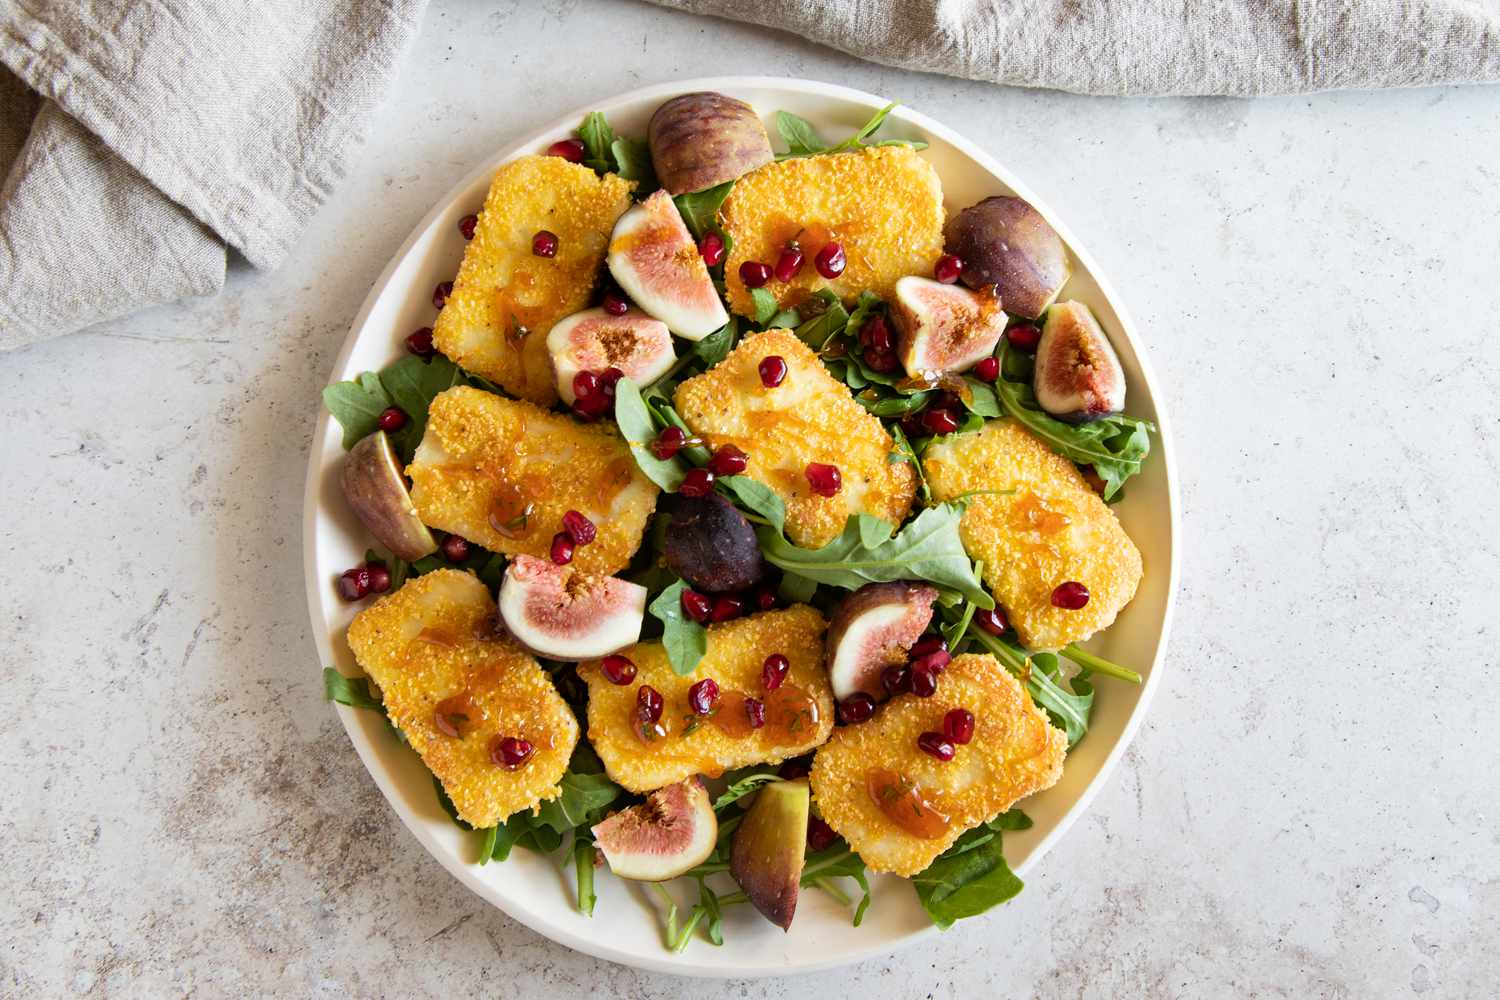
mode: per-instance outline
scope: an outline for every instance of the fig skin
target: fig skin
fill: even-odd
[[[630,880],[658,882],[677,877],[702,863],[713,853],[718,838],[718,823],[707,792],[698,777],[694,776],[679,783],[651,792],[646,801],[617,812],[592,827],[596,842],[614,874]]]
[[[861,690],[879,702],[889,696],[880,680],[885,667],[905,660],[906,652],[924,632],[931,620],[932,606],[938,595],[937,590],[929,585],[908,581],[869,583],[844,597],[832,610],[825,639],[825,659],[835,697],[841,700]],[[880,645],[873,648],[848,648],[850,643],[866,643],[870,637],[864,633],[865,627],[876,630]]]
[[[1031,205],[1018,197],[995,196],[983,200],[952,217],[945,226],[946,252],[960,257],[964,263],[960,280],[973,289],[997,285],[1003,306],[1009,314],[1037,320],[1065,286],[1071,272],[1070,259],[1060,237]]]
[[[386,433],[378,429],[355,444],[346,454],[341,471],[341,487],[349,506],[368,530],[397,557],[408,562],[420,559],[437,550],[437,542],[417,514],[399,464]]]
[[[672,517],[665,541],[664,557],[668,566],[696,589],[713,593],[740,591],[756,585],[765,576],[766,566],[754,531],[746,518],[724,497],[715,492],[699,498],[670,493],[662,497],[661,508]]]
[[[1068,423],[1086,423],[1123,411],[1126,393],[1124,372],[1109,340],[1089,308],[1080,302],[1066,301],[1049,308],[1037,351],[1033,377],[1033,388],[1038,404],[1053,417]]]
[[[675,97],[658,107],[648,126],[648,141],[656,174],[663,187],[673,195],[700,191],[737,178],[774,159],[767,131],[751,105],[715,92],[696,92]]]
[[[734,834],[730,857],[730,873],[759,912],[785,931],[790,929],[798,899],[800,880],[804,866],[810,803],[810,789],[806,779],[773,782],[761,788]]]

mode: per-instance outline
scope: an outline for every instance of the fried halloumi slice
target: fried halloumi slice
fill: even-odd
[[[818,289],[829,288],[849,303],[865,290],[890,300],[896,280],[908,274],[928,275],[943,250],[944,211],[941,183],[934,167],[909,147],[893,146],[783,160],[762,166],[739,179],[722,207],[723,228],[732,238],[732,249],[724,271],[731,310],[748,317],[757,314],[750,293],[738,273],[745,261],[775,263],[788,241],[795,240],[805,256],[806,264],[790,283],[772,279],[765,287],[784,308],[796,307]],[[822,278],[814,264],[817,253],[829,242],[841,243],[847,260],[843,273],[833,280]]]
[[[959,529],[969,555],[983,561],[983,578],[1026,647],[1054,651],[1108,627],[1134,595],[1143,572],[1142,555],[1106,504],[1090,488],[1073,463],[1056,453],[1012,419],[990,420],[980,432],[942,437],[926,450],[922,463],[935,500],[941,501],[972,490],[1015,491],[1008,494],[970,496]],[[1054,588],[1069,580],[1086,585],[1091,599],[1078,611],[1059,608],[1050,603]]]
[[[991,656],[968,654],[955,658],[944,671],[934,696],[899,695],[878,709],[874,717],[861,724],[843,727],[815,754],[810,780],[819,814],[873,870],[909,877],[925,869],[966,830],[994,818],[1028,795],[1054,785],[1062,773],[1067,738],[1032,701],[1020,683]],[[954,759],[944,762],[920,749],[916,740],[924,732],[941,733],[945,715],[954,708],[967,708],[976,718],[971,742],[956,746]]]
[[[786,504],[786,534],[797,545],[816,549],[838,536],[851,514],[864,512],[898,525],[909,514],[916,487],[915,473],[909,463],[888,461],[895,444],[880,422],[853,399],[849,389],[830,374],[813,351],[791,331],[775,329],[745,338],[726,359],[705,373],[681,383],[674,396],[675,407],[689,427],[714,448],[732,442],[750,456],[745,474],[772,488]],[[805,473],[809,462],[836,465],[842,478],[839,492],[830,498],[813,492]],[[789,367],[785,379],[773,389],[763,386],[757,369],[763,357],[780,355]]]
[[[387,714],[441,783],[461,819],[479,828],[493,827],[511,815],[558,796],[560,781],[579,737],[579,723],[538,662],[496,628],[496,607],[485,585],[470,573],[445,568],[417,577],[356,615],[346,636],[360,666],[380,688]],[[534,751],[522,766],[512,771],[492,761],[492,744],[505,737],[516,737],[530,742]]]
[[[696,669],[684,677],[674,674],[661,641],[642,642],[621,652],[637,666],[635,683],[615,686],[603,674],[599,660],[583,662],[577,671],[589,688],[588,737],[612,779],[629,790],[646,793],[697,774],[716,776],[729,769],[762,763],[775,763],[807,752],[827,740],[833,728],[834,701],[823,664],[823,636],[827,623],[816,610],[803,604],[708,627],[707,652]],[[687,703],[689,687],[707,677],[715,680],[721,693],[714,713],[707,717],[696,715]],[[658,727],[637,728],[636,705],[642,685],[656,689],[665,703]],[[779,688],[768,692],[762,686],[763,661],[774,652],[786,656],[791,668]],[[758,699],[764,707],[764,725],[754,729],[745,700]]]
[[[612,227],[629,206],[634,183],[555,156],[526,156],[504,165],[495,175],[450,294],[435,323],[432,334],[437,349],[469,371],[493,381],[512,394],[547,407],[558,399],[545,338],[554,323],[586,306],[602,265]],[[550,258],[533,254],[533,237],[543,229],[557,235],[557,253]]]
[[[586,574],[610,575],[625,567],[640,544],[659,489],[642,473],[612,423],[582,424],[568,416],[470,387],[458,386],[444,391],[432,400],[424,436],[406,473],[412,480],[411,498],[423,523],[461,536],[507,556],[526,554],[547,559],[553,535],[562,529],[563,514],[572,509],[584,513],[597,527],[595,541],[577,547],[573,567]]]

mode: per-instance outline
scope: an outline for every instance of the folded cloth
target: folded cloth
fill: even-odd
[[[227,243],[259,267],[274,267],[287,255],[310,217],[332,190],[417,29],[424,0],[0,0],[0,84],[0,350],[63,333],[152,304],[215,291],[223,285]]]
[[[1106,95],[1266,95],[1348,88],[1378,88],[1500,81],[1500,3],[1495,0],[1060,0],[650,0],[658,5],[778,28],[866,59],[894,66],[1004,84]]]

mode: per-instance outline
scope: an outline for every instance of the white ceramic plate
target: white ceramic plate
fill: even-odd
[[[851,928],[848,911],[820,892],[803,892],[793,930],[785,934],[743,906],[726,915],[725,944],[717,949],[698,939],[679,955],[664,950],[651,897],[637,885],[600,873],[594,919],[575,912],[570,872],[556,861],[518,849],[506,863],[476,866],[477,837],[452,825],[435,800],[430,776],[413,751],[397,742],[375,712],[336,708],[369,772],[404,823],[431,854],[475,893],[536,931],[582,952],[637,967],[693,975],[736,977],[775,975],[844,965],[915,941],[934,931],[905,881],[884,876],[874,879],[874,901],[861,927]],[[951,213],[989,195],[1013,193],[1030,201],[1059,231],[1075,258],[1075,272],[1063,295],[1089,303],[1110,335],[1127,373],[1129,413],[1156,421],[1159,433],[1149,460],[1115,509],[1144,555],[1145,576],[1137,597],[1108,632],[1090,645],[1097,653],[1140,670],[1147,678],[1141,687],[1101,678],[1090,733],[1069,758],[1060,784],[1021,803],[1035,826],[1005,838],[1006,858],[1023,877],[1088,805],[1126,748],[1159,684],[1176,583],[1176,487],[1167,417],[1158,407],[1143,346],[1120,301],[1066,227],[1011,173],[958,133],[904,106],[889,116],[881,136],[926,139]],[[676,93],[713,89],[750,102],[768,122],[778,108],[801,114],[830,138],[851,134],[888,99],[824,83],[774,78],[727,77],[685,81],[641,89],[579,109],[495,155],[455,187],[420,223],[379,278],[356,319],[329,377],[332,382],[384,367],[401,355],[406,334],[433,321],[432,288],[455,275],[464,247],[456,222],[481,206],[492,175],[501,164],[565,137],[588,110],[602,110],[619,133],[643,137],[653,109]],[[355,609],[339,600],[333,583],[341,571],[360,562],[370,540],[340,496],[338,473],[343,454],[339,427],[320,412],[312,445],[304,509],[304,558],[311,617],[321,663],[358,673],[343,635]]]

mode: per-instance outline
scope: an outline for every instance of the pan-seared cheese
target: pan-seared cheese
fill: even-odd
[[[1067,736],[1052,725],[1019,683],[992,656],[967,654],[955,658],[943,672],[934,696],[900,695],[883,705],[868,722],[839,728],[814,757],[810,780],[818,812],[871,869],[909,877],[925,869],[966,830],[994,818],[1028,795],[1052,786],[1062,775]],[[953,760],[942,761],[919,748],[917,738],[925,732],[942,733],[945,714],[963,707],[975,716],[972,741],[956,746]]]
[[[548,559],[552,536],[563,529],[563,515],[577,509],[596,524],[597,539],[576,549],[573,566],[584,574],[611,575],[626,566],[640,543],[659,490],[640,470],[611,421],[585,425],[569,417],[464,385],[441,392],[431,403],[425,434],[406,473],[412,480],[411,498],[421,519],[430,526],[451,532],[508,556],[525,554]]]
[[[415,578],[356,615],[348,630],[348,642],[359,664],[380,689],[387,714],[443,786],[461,819],[479,828],[489,827],[559,795],[559,785],[579,736],[579,722],[535,659],[514,645],[496,626],[496,609],[486,587],[470,573],[444,569]],[[523,766],[511,771],[492,761],[492,744],[505,737],[523,738],[535,748]]]

